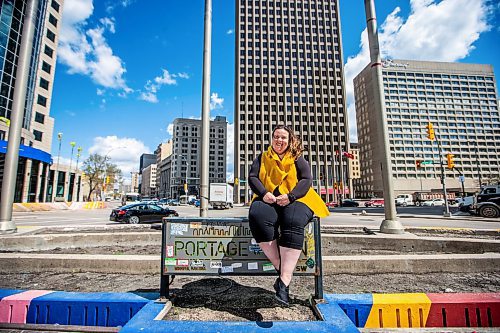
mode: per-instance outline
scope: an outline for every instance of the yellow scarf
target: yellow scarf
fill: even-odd
[[[285,156],[281,160],[279,157],[270,146],[267,151],[262,154],[259,178],[267,190],[272,193],[276,187],[279,187],[279,192],[282,194],[288,194],[294,189],[298,182],[297,171],[295,165],[295,161],[290,152],[286,152]],[[324,202],[311,186],[304,197],[297,199],[297,201],[302,202],[310,208],[317,217],[325,217],[329,215],[329,212]]]

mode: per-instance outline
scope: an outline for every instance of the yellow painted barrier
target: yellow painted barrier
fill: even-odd
[[[406,294],[373,294],[373,305],[364,328],[406,328],[425,327],[431,305],[431,301],[425,293],[408,293]]]

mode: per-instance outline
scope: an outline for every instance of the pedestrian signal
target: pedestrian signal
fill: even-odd
[[[420,160],[416,160],[416,168],[418,169],[422,167],[422,161]]]
[[[435,132],[433,128],[433,125],[430,121],[426,127],[427,129],[427,135],[428,139],[432,141],[435,140]]]
[[[455,167],[454,158],[454,154],[447,154],[447,166],[449,169],[453,169]]]

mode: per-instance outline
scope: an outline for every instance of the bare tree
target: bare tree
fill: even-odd
[[[114,164],[110,162],[110,158],[106,156],[102,156],[98,154],[91,154],[83,163],[83,172],[85,173],[86,179],[89,185],[89,190],[88,199],[90,200],[92,194],[96,189],[101,188],[106,182],[110,183],[114,183],[116,179],[121,178],[121,170]]]

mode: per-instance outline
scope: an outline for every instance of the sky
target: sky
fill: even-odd
[[[172,138],[172,123],[175,118],[201,118],[204,11],[204,0],[65,0],[59,41],[58,56],[50,115],[55,119],[52,155],[55,160],[58,150],[57,132],[62,132],[60,163],[74,162],[76,153],[71,157],[71,142],[82,148],[81,162],[94,152],[108,157],[122,170],[124,178],[130,178],[130,172],[138,172],[140,155],[153,152],[159,144]],[[500,74],[500,2],[495,0],[375,0],[382,56],[386,58],[489,64],[493,65],[497,80]],[[210,106],[210,117],[226,116],[228,123],[228,179],[232,179],[233,169],[235,0],[212,0],[212,54]],[[352,79],[370,62],[363,0],[340,0],[341,26],[350,138],[351,143],[357,141]]]

